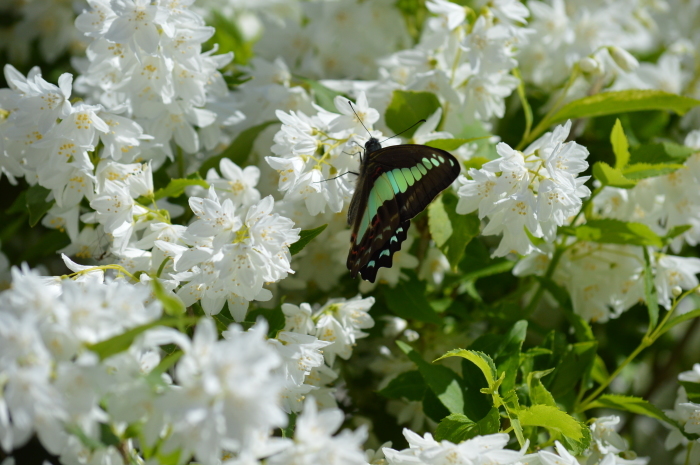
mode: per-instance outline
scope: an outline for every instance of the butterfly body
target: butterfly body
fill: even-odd
[[[426,208],[431,201],[454,181],[460,172],[459,162],[446,151],[422,145],[400,145],[383,148],[377,139],[372,137],[365,145],[365,151],[355,189],[348,212],[348,223],[352,226],[351,247],[346,264],[353,278],[359,272],[363,279],[374,283],[379,267],[392,267],[394,253],[401,249],[401,244],[406,238],[411,219]]]

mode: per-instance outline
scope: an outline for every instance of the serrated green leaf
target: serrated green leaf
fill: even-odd
[[[193,324],[198,320],[193,317],[184,317],[179,318],[165,318],[158,320],[130,329],[123,333],[103,341],[93,344],[86,345],[89,350],[96,353],[102,360],[127,350],[131,345],[136,337],[149,329],[158,326],[164,326],[173,327],[183,325]]]
[[[463,387],[460,379],[455,372],[444,366],[431,364],[423,360],[421,356],[411,347],[401,341],[395,341],[399,347],[416,365],[424,380],[430,389],[450,413],[464,413],[464,407]]]
[[[629,145],[627,138],[622,127],[622,125],[619,119],[617,119],[611,133],[610,139],[616,159],[615,165],[615,169],[622,170],[628,163],[630,158]]]
[[[643,251],[645,264],[643,282],[644,285],[645,299],[648,311],[649,319],[649,328],[651,329],[655,328],[658,322],[659,308],[657,290],[655,285],[650,256],[647,248],[643,246]]]
[[[206,160],[202,165],[198,171],[202,177],[206,177],[207,172],[212,168],[219,168],[220,161],[224,158],[228,158],[240,167],[245,166],[252,151],[254,143],[260,133],[272,124],[279,124],[279,121],[268,121],[258,125],[248,128],[241,132],[231,144],[220,154]]]
[[[669,110],[682,115],[695,106],[700,105],[700,101],[690,98],[658,90],[640,90],[636,89],[601,93],[576,100],[569,103],[556,112],[550,119],[550,125],[572,119],[600,116],[646,110]]]
[[[637,180],[667,175],[676,171],[679,169],[684,168],[684,165],[678,164],[662,163],[658,164],[640,163],[634,163],[626,166],[622,171],[623,175],[630,180]]]
[[[440,107],[440,103],[436,95],[431,92],[426,92],[395,90],[392,95],[392,99],[385,113],[385,121],[388,127],[398,134],[404,131],[403,136],[409,138],[413,136],[417,127],[406,130],[422,119],[426,119],[435,113]]]
[[[395,287],[383,286],[382,292],[389,308],[398,316],[405,319],[422,321],[427,323],[442,324],[442,318],[434,311],[426,297],[426,282],[419,280],[414,273],[407,273],[408,280],[400,280]]]
[[[335,96],[344,96],[343,93],[333,90],[327,87],[315,80],[306,78],[299,76],[294,76],[294,78],[302,82],[306,88],[310,90],[313,97],[316,103],[323,108],[334,113],[338,111],[335,105]]]
[[[666,415],[663,411],[644,399],[639,397],[614,394],[606,394],[601,396],[596,400],[586,405],[586,410],[593,408],[609,408],[644,415],[656,419],[677,427],[677,423]]]
[[[477,351],[460,349],[456,349],[448,352],[434,361],[438,361],[450,357],[461,357],[475,364],[481,371],[484,375],[488,384],[489,388],[494,388],[497,372],[496,367],[492,359],[485,353]]]
[[[378,392],[382,396],[392,399],[405,399],[411,401],[418,401],[424,398],[425,390],[429,388],[418,370],[411,370],[413,371],[404,372],[392,379],[386,387]]]
[[[479,140],[491,138],[491,135],[478,137],[470,138],[435,139],[425,142],[424,145],[448,151],[452,151],[457,149],[463,145],[469,143]]]
[[[166,187],[159,189],[154,193],[154,198],[156,201],[164,198],[177,198],[185,192],[186,187],[196,185],[208,189],[210,184],[200,178],[198,179],[184,179],[172,179],[171,180]]]
[[[534,426],[543,427],[557,432],[575,441],[579,441],[584,439],[584,435],[583,430],[587,427],[576,420],[568,414],[554,406],[538,404],[518,410],[518,417],[522,426]]]
[[[530,372],[527,377],[527,382],[530,393],[530,399],[532,404],[541,404],[556,407],[555,399],[542,383],[541,379],[554,371],[554,369],[547,370]]]
[[[310,230],[303,230],[298,233],[300,237],[298,241],[291,245],[290,244],[289,251],[292,256],[297,254],[316,237],[320,234],[327,228],[328,224],[323,225],[318,227]]]
[[[592,171],[594,178],[601,182],[605,186],[607,186],[628,189],[633,187],[636,185],[636,181],[628,179],[622,174],[621,170],[612,167],[604,162],[597,162],[593,165],[593,169]]]
[[[653,164],[668,163],[681,164],[691,155],[698,150],[682,145],[669,142],[660,142],[662,143],[645,144],[632,148],[630,162],[633,163],[646,163]]]
[[[493,408],[489,410],[486,416],[477,422],[473,421],[463,414],[452,414],[442,419],[435,431],[435,439],[438,441],[446,440],[456,444],[478,436],[497,433],[500,428],[500,416],[497,409]]]
[[[54,204],[56,200],[47,201],[46,199],[51,192],[52,191],[37,184],[35,184],[27,189],[25,198],[27,210],[29,214],[29,223],[31,227],[36,226],[42,218]]]
[[[153,279],[152,282],[155,296],[161,303],[166,314],[173,316],[177,316],[183,314],[185,311],[185,307],[182,301],[174,294],[166,291],[158,279]]]
[[[598,220],[591,220],[584,224],[573,229],[574,233],[577,238],[582,240],[600,243],[622,244],[644,246],[651,246],[660,248],[664,245],[662,238],[652,231],[647,225],[640,223],[627,222],[611,219],[600,219]]]

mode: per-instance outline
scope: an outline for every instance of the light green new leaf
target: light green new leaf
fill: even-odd
[[[198,171],[202,177],[205,177],[209,169],[214,168],[218,169],[221,159],[228,158],[236,164],[241,167],[245,166],[253,147],[255,141],[260,133],[269,126],[273,124],[279,124],[279,121],[268,121],[244,130],[236,138],[222,153],[206,160],[202,165]]]
[[[583,430],[587,427],[576,420],[568,414],[554,406],[539,404],[526,407],[518,411],[518,417],[522,426],[536,426],[543,427],[557,432],[575,441],[580,441],[585,438]]]
[[[489,134],[488,136],[484,136],[471,138],[463,138],[441,139],[436,139],[425,142],[424,145],[448,151],[453,151],[465,144],[473,142],[478,140],[487,139],[491,137]]]
[[[171,179],[167,186],[154,192],[154,200],[159,200],[165,198],[174,198],[178,197],[184,193],[186,187],[196,185],[208,189],[210,185],[197,174],[198,179],[189,179],[183,178],[175,179]]]
[[[622,171],[622,173],[627,179],[636,181],[642,179],[667,175],[685,167],[684,165],[667,163],[652,164],[646,163],[634,163],[626,166]]]
[[[636,185],[636,181],[626,178],[621,170],[612,167],[604,162],[596,162],[593,166],[592,172],[595,179],[601,182],[605,186],[629,189]]]
[[[616,159],[615,165],[615,169],[621,170],[626,166],[630,159],[629,144],[619,119],[617,119],[611,133],[610,139]]]
[[[647,110],[669,110],[682,115],[695,106],[700,105],[700,101],[690,98],[658,90],[623,90],[625,91],[605,92],[590,96],[570,102],[554,114],[549,121],[550,125],[572,119],[583,118]]]
[[[631,151],[630,163],[636,163],[662,164],[664,163],[681,164],[691,155],[697,151],[693,148],[670,142],[660,142],[662,143],[645,144],[635,147]]]
[[[127,350],[133,342],[135,338],[147,330],[157,326],[164,326],[173,327],[192,324],[196,323],[196,318],[187,317],[183,318],[165,318],[133,328],[123,333],[103,341],[93,344],[87,346],[89,350],[96,353],[102,360]]]
[[[613,394],[607,394],[601,396],[595,401],[586,406],[586,410],[593,408],[608,408],[620,410],[643,415],[665,422],[673,426],[679,427],[677,423],[669,417],[660,409],[655,406],[645,399],[638,397]]]
[[[443,202],[441,195],[428,206],[428,224],[431,236],[438,248],[441,248],[453,234],[453,228]]]
[[[399,347],[416,365],[425,382],[442,404],[451,413],[457,413],[462,414],[464,411],[464,404],[463,387],[459,376],[452,370],[444,366],[431,364],[427,362],[409,345],[401,341],[395,341]]]
[[[403,136],[409,138],[413,136],[417,127],[407,130],[418,121],[429,118],[440,107],[440,103],[436,95],[431,92],[425,92],[394,90],[391,101],[385,112],[385,121],[388,127],[396,133],[406,131]]]
[[[167,292],[161,283],[158,279],[153,279],[152,282],[155,296],[161,303],[166,314],[173,316],[177,316],[183,314],[185,311],[185,307],[182,301],[175,294]]]
[[[497,372],[494,362],[488,355],[482,352],[460,349],[456,349],[448,352],[434,361],[438,361],[450,357],[461,357],[475,364],[483,373],[490,389],[494,388]]]
[[[300,237],[298,241],[291,245],[290,244],[289,251],[292,256],[297,254],[316,237],[320,234],[329,226],[326,224],[310,230],[303,230],[299,232]]]
[[[685,225],[678,225],[673,227],[663,238],[666,243],[681,235],[692,228],[692,226],[687,224]]]
[[[606,243],[661,247],[663,246],[663,240],[646,225],[641,223],[627,222],[611,219],[601,219],[597,220],[591,220],[584,224],[573,229],[574,235],[578,238],[582,240],[600,243]]]
[[[527,382],[530,393],[530,399],[532,404],[538,404],[556,407],[556,402],[552,395],[541,382],[541,378],[553,372],[553,368],[548,370],[530,372],[527,377]]]

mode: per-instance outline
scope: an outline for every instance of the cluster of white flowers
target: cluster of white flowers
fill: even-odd
[[[700,403],[696,402],[689,402],[687,393],[684,387],[679,387],[673,410],[667,410],[666,413],[669,417],[679,423],[685,433],[694,434],[700,434]],[[673,428],[667,437],[665,443],[665,447],[669,450],[674,450],[680,445],[684,446],[684,450],[680,454],[687,463],[695,463],[700,461],[700,440],[691,448],[689,448],[689,441],[678,429]],[[679,374],[678,380],[682,382],[700,384],[700,364],[694,364],[693,369]]]
[[[579,176],[588,166],[586,159],[589,151],[575,142],[566,142],[571,126],[570,120],[565,125],[556,127],[554,131],[541,137],[522,152],[513,149],[505,143],[498,143],[497,150],[500,158],[486,163],[479,169],[470,169],[468,174],[471,179],[461,178],[460,200],[456,210],[460,213],[469,213],[478,209],[480,218],[488,217],[489,222],[482,233],[486,235],[503,234],[503,238],[495,252],[494,256],[504,256],[512,252],[527,255],[537,250],[529,236],[541,238],[550,243],[557,237],[557,227],[567,224],[571,217],[578,213],[582,205],[581,199],[590,195],[590,191],[584,184],[589,176]]]

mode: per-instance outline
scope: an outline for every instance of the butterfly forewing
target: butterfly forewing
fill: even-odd
[[[348,219],[352,224],[352,244],[347,264],[353,278],[359,271],[363,279],[374,282],[379,267],[391,267],[394,253],[400,249],[410,224],[409,220],[422,211],[437,195],[454,181],[460,172],[459,162],[446,151],[420,145],[400,145],[385,148],[366,154],[369,158],[363,167],[349,211]]]

